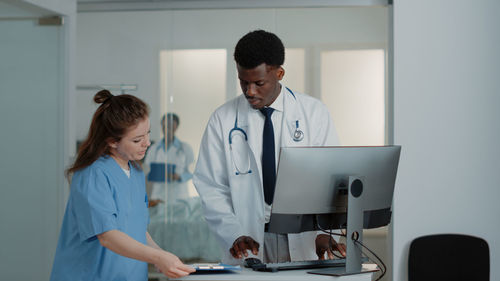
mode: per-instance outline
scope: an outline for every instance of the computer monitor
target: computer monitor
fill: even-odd
[[[392,200],[401,146],[333,146],[331,147],[287,147],[281,148],[277,174],[276,186],[269,227],[269,232],[282,233],[293,233],[324,229],[334,229],[347,228],[347,259],[346,264],[352,268],[346,271],[353,271],[352,262],[355,268],[361,267],[361,251],[352,252],[358,247],[353,247],[355,241],[350,241],[350,235],[355,232],[358,238],[362,240],[362,229],[379,227],[390,224]],[[349,262],[350,254],[355,257]]]

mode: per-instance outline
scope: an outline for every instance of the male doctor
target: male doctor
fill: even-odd
[[[256,30],[247,34],[239,40],[235,48],[234,56],[237,66],[238,76],[243,94],[219,107],[210,117],[201,144],[199,157],[193,178],[194,183],[201,198],[205,213],[205,218],[221,244],[225,255],[222,262],[236,264],[250,253],[257,256],[263,262],[283,262],[293,260],[304,260],[323,259],[326,251],[328,258],[333,258],[327,235],[310,232],[295,234],[278,234],[267,232],[273,198],[280,147],[338,145],[338,140],[333,122],[325,105],[318,100],[306,95],[295,92],[280,83],[285,73],[282,65],[284,61],[284,47],[281,41],[275,34],[260,30]],[[334,242],[333,248],[345,256],[345,245]]]

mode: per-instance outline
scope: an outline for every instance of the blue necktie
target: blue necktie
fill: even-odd
[[[260,110],[265,117],[265,120],[263,134],[263,143],[262,166],[263,182],[264,196],[265,202],[270,205],[272,204],[274,195],[276,178],[275,163],[275,146],[273,125],[272,123],[271,116],[274,110],[275,109],[267,107]]]

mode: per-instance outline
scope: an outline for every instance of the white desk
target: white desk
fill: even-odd
[[[360,274],[339,277],[312,274],[308,274],[307,271],[311,271],[313,269],[301,270],[291,270],[279,271],[274,273],[270,272],[264,272],[254,271],[250,269],[244,268],[240,271],[234,271],[225,273],[215,274],[211,273],[207,274],[195,274],[177,279],[167,279],[163,274],[157,273],[150,273],[149,278],[157,278],[161,281],[166,280],[183,280],[212,281],[218,280],[219,281],[302,281],[306,280],[317,281],[335,281],[333,280],[342,281],[372,281],[372,272]]]

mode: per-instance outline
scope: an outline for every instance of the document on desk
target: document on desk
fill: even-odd
[[[220,271],[224,271],[241,270],[241,267],[238,265],[230,265],[219,263],[206,263],[202,264],[200,263],[198,264],[190,264],[190,266],[194,268],[197,272],[207,272]]]

